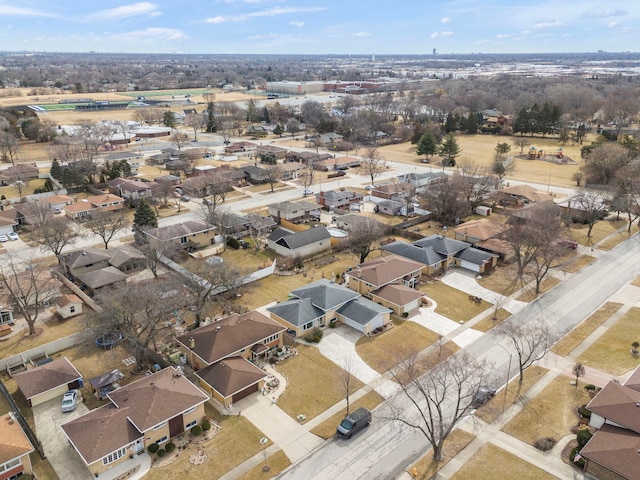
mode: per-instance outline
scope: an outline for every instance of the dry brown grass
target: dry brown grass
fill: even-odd
[[[564,265],[563,270],[567,273],[576,273],[589,264],[596,260],[596,258],[589,255],[579,255],[571,261]]]
[[[519,384],[519,377],[514,378],[509,384],[508,388],[499,392],[476,412],[476,416],[480,419],[489,424],[493,423],[497,418],[523,394],[530,388],[549,371],[545,369],[537,366],[531,366],[525,370],[524,377],[522,385]],[[516,369],[512,369],[512,374]]]
[[[508,264],[492,270],[489,274],[482,275],[478,282],[483,287],[505,296],[509,296],[517,290],[517,284],[515,280],[516,275],[515,272],[515,264]]]
[[[278,406],[294,419],[300,414],[306,415],[306,421],[318,415],[344,398],[339,378],[343,370],[320,353],[316,347],[303,345],[298,345],[299,354],[278,364],[277,368],[288,380],[287,388],[278,400]],[[364,384],[355,378],[351,378],[354,390],[361,388]],[[322,395],[316,394],[321,387]]]
[[[572,224],[571,229],[571,235],[573,239],[582,245],[588,246],[595,245],[610,235],[613,235],[620,228],[625,226],[626,222],[623,220],[610,220],[606,219],[595,223],[591,233],[591,238],[587,237],[588,225]]]
[[[555,480],[556,477],[510,453],[489,443],[482,446],[471,459],[467,462],[450,478],[454,480],[484,479],[491,478],[503,479],[536,480]]]
[[[508,311],[502,308],[499,308],[495,320],[493,313],[489,315],[478,323],[474,324],[472,328],[483,332],[487,332],[492,328],[500,324],[511,315]]]
[[[31,460],[33,469],[39,480],[58,480],[60,479],[48,460],[42,460],[38,454],[34,453],[30,455]]]
[[[582,354],[578,360],[584,364],[610,373],[614,375],[621,375],[638,366],[638,359],[634,357],[630,354],[631,342],[640,339],[640,309],[635,307],[630,310],[613,325],[600,337]]]
[[[458,429],[453,431],[449,436],[443,446],[443,459],[440,461],[434,461],[432,450],[429,451],[407,470],[412,476],[415,472],[415,479],[426,480],[432,478],[440,470],[453,458],[474,440],[475,436],[472,434]]]
[[[626,228],[622,231],[618,231],[612,234],[607,237],[597,245],[598,249],[607,251],[610,250],[619,244],[628,239],[635,233],[634,231],[628,232]]]
[[[636,277],[631,283],[631,285],[635,286],[640,287],[640,276],[638,277]]]
[[[222,427],[212,439],[205,443],[197,446],[191,446],[172,463],[164,467],[153,468],[145,477],[154,480],[173,480],[178,478],[183,479],[199,480],[205,478],[219,478],[265,448],[258,441],[264,435],[243,416],[221,416],[210,404],[205,404],[205,413]],[[196,449],[204,451],[207,455],[207,460],[201,465],[190,464],[189,457]]]
[[[597,310],[554,345],[552,351],[558,355],[565,356],[571,352],[599,326],[618,310],[623,304],[611,302],[607,302]]]
[[[570,384],[570,379],[564,376],[558,376],[543,391],[525,405],[522,411],[501,430],[531,445],[538,439],[548,437],[558,440],[564,436],[571,433],[570,429],[578,423],[577,408],[588,402],[590,398],[586,391]]]
[[[312,429],[310,432],[322,438],[327,439],[331,438],[335,436],[337,427],[346,415],[346,407]],[[357,408],[364,407],[372,411],[377,406],[384,401],[384,398],[374,391],[371,391],[361,397],[357,400],[351,402],[350,407],[351,412],[355,411]]]
[[[408,356],[422,350],[437,341],[438,335],[414,322],[408,321],[396,321],[394,327],[375,337],[362,337],[356,344],[356,352],[370,367],[380,373],[385,373],[395,366]]]
[[[32,337],[28,335],[28,329],[25,327],[10,337],[2,337],[0,344],[0,358],[6,358],[32,348],[49,343],[55,340],[78,332],[86,328],[86,323],[83,315],[63,321],[58,320],[55,316],[45,323],[35,325],[39,328],[43,328],[43,332],[36,336]]]
[[[269,457],[262,463],[254,467],[237,479],[239,480],[267,480],[272,478],[290,465],[291,463],[284,451],[280,450]],[[264,469],[265,465],[269,468],[265,473]]]
[[[449,286],[440,281],[436,281],[426,285],[421,285],[419,289],[427,294],[428,297],[436,302],[437,306],[435,312],[455,321],[467,321],[489,308],[492,305],[483,300],[479,304],[469,300],[469,295],[466,293]]]
[[[517,300],[527,302],[531,302],[539,296],[552,288],[560,282],[560,280],[554,277],[548,276],[542,280],[540,287],[540,293],[538,294],[535,293],[535,288],[533,285],[529,284],[518,297]]]

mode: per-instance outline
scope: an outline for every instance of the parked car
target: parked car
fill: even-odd
[[[63,412],[70,412],[76,410],[77,404],[79,394],[77,389],[73,389],[65,393],[63,397],[61,407]]]
[[[311,189],[305,189],[303,192],[303,193],[305,196],[308,195],[313,195],[314,191]]]
[[[570,240],[560,240],[559,242],[558,240],[558,245],[563,246],[570,249],[576,250],[578,247],[578,243],[574,241]]]
[[[9,232],[7,235],[8,239],[14,241],[19,240],[19,237],[17,233],[15,232]]]
[[[474,395],[472,401],[472,406],[475,408],[481,407],[483,405],[489,400],[495,396],[496,392],[495,388],[488,386],[480,386]]]
[[[5,234],[0,234],[0,242],[7,242],[9,239],[7,235]]]
[[[58,207],[56,207],[53,209],[55,214],[59,214],[63,213],[63,212],[62,208]]]
[[[372,416],[370,411],[364,407],[360,407],[343,419],[343,420],[337,428],[337,436],[340,437],[349,439],[354,434],[368,426],[371,422]]]
[[[189,196],[185,195],[181,195],[180,200],[184,202],[188,202],[192,199]]]
[[[202,202],[204,205],[211,206],[213,205],[213,201],[209,199],[205,198],[203,198]]]

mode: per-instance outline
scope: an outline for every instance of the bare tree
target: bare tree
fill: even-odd
[[[47,268],[31,259],[28,269],[24,270],[23,260],[9,255],[5,262],[0,263],[0,285],[9,295],[14,307],[23,315],[29,330],[29,336],[36,333],[35,325],[40,313],[46,309],[45,303],[53,298],[58,292],[56,282]]]
[[[184,125],[188,126],[192,128],[194,132],[194,138],[197,142],[197,134],[198,130],[202,130],[207,124],[207,119],[204,115],[196,113],[189,113],[184,120]]]
[[[102,307],[100,312],[91,312],[87,315],[89,326],[97,337],[105,335],[117,335],[122,337],[124,343],[134,356],[139,370],[144,369],[147,357],[148,349],[155,346],[158,339],[165,333],[169,333],[171,316],[176,307],[176,300],[181,297],[176,283],[166,280],[154,279],[149,281],[132,282],[123,287],[102,292],[96,297],[96,301]]]
[[[171,257],[174,254],[179,250],[178,246],[170,240],[155,239],[151,242],[146,242],[139,245],[137,247],[143,254],[146,260],[147,266],[152,273],[154,278],[158,278],[158,271],[162,262],[163,258]]]
[[[518,362],[519,372],[519,385],[522,385],[524,376],[524,370],[530,366],[535,362],[543,358],[547,351],[554,342],[555,338],[552,334],[545,320],[541,317],[533,317],[520,322],[507,321],[496,327],[495,334],[500,337],[509,339],[515,349]]]
[[[309,189],[313,183],[315,175],[315,171],[312,160],[307,160],[304,169],[299,177],[305,191]]]
[[[235,296],[243,276],[243,272],[237,267],[226,262],[211,266],[205,262],[192,260],[188,262],[185,268],[193,274],[185,277],[185,285],[191,294],[191,298],[190,305],[195,315],[196,327],[199,326],[203,318],[206,305],[210,302],[217,300],[224,303],[226,295]]]
[[[363,263],[374,248],[375,242],[381,238],[386,232],[385,228],[374,218],[366,216],[362,216],[349,227],[349,235],[345,244],[349,250],[359,257],[359,263]]]
[[[171,143],[175,145],[176,148],[180,151],[183,147],[187,145],[189,140],[187,135],[181,132],[177,131],[176,131],[171,135],[170,139]]]
[[[460,217],[468,215],[469,207],[463,193],[460,189],[461,183],[448,180],[430,185],[428,189],[423,190],[420,194],[419,198],[426,209],[433,212],[434,219],[445,225],[453,225]]]
[[[161,202],[164,208],[168,208],[170,199],[175,198],[175,186],[173,182],[169,180],[160,179],[156,181],[152,192],[154,198]]]
[[[572,372],[575,376],[575,385],[576,389],[577,389],[580,377],[584,376],[585,372],[585,368],[583,364],[579,362],[577,362],[573,365],[572,370]]]
[[[108,250],[108,244],[117,234],[130,226],[130,223],[124,211],[103,211],[99,210],[91,215],[91,217],[84,225],[93,235],[97,235],[102,239],[105,249]]]
[[[523,155],[524,148],[525,148],[530,145],[531,141],[528,137],[520,136],[516,136],[518,137],[514,137],[513,142],[514,146],[518,147],[520,150],[520,155]]]
[[[371,180],[371,185],[374,185],[375,178],[376,178],[385,171],[387,167],[386,162],[381,156],[377,148],[375,147],[371,147],[366,149],[362,157],[362,162],[360,168],[364,174],[368,176]]]
[[[275,164],[277,165],[269,165],[265,166],[266,173],[266,181],[269,185],[272,193],[274,192],[274,187],[282,180],[283,176],[283,170],[281,165]]]
[[[346,415],[349,415],[350,411],[350,401],[351,395],[355,392],[357,381],[353,374],[355,366],[354,363],[353,354],[344,358],[342,362],[342,369],[339,374],[339,381],[341,390],[346,402]]]
[[[609,202],[609,195],[603,192],[599,192],[591,190],[582,189],[577,191],[576,195],[571,199],[571,207],[576,212],[574,220],[583,222],[588,225],[587,237],[590,241],[593,227],[600,220],[604,219],[607,214],[605,207]]]
[[[0,131],[0,153],[2,162],[9,162],[13,165],[15,165],[15,161],[17,158],[17,154],[20,147],[20,143],[18,138],[13,134],[7,131]]]
[[[390,418],[422,433],[433,448],[434,460],[439,461],[443,459],[442,451],[444,443],[460,420],[469,414],[474,407],[474,396],[480,387],[488,384],[489,366],[484,362],[480,362],[463,350],[431,368],[421,362],[417,356],[413,356],[402,362],[397,369],[392,370],[393,377],[400,387],[403,394],[390,404],[391,413]],[[401,401],[403,398],[409,403]]]
[[[483,203],[488,196],[496,189],[496,183],[495,178],[487,168],[476,164],[471,160],[465,159],[458,163],[460,168],[454,174],[452,180],[455,185],[455,189],[459,192],[466,202],[469,213],[474,213],[476,208]]]
[[[43,251],[50,250],[58,259],[64,248],[74,244],[76,240],[76,234],[70,226],[69,221],[65,216],[55,216],[49,209],[49,213],[34,221],[34,229],[33,231],[34,239]]]

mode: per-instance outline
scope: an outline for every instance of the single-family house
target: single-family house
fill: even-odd
[[[36,166],[27,164],[16,164],[16,165],[0,170],[0,185],[5,186],[10,185],[18,181],[20,181],[26,184],[30,180],[38,178],[39,170]]]
[[[320,171],[326,171],[345,170],[349,168],[355,168],[360,166],[361,162],[359,158],[355,157],[345,156],[335,157],[331,156],[330,158],[321,159],[317,161],[313,164],[314,168]]]
[[[424,265],[410,259],[391,254],[392,255],[382,256],[360,264],[345,273],[346,278],[346,282],[349,288],[363,295],[367,295],[371,292],[380,288],[386,285],[395,284],[403,285],[414,288],[418,285]]]
[[[270,175],[267,169],[260,167],[252,165],[244,166],[239,169],[244,172],[246,176],[247,181],[252,184],[260,184],[267,183]]]
[[[127,283],[127,275],[111,265],[106,267],[77,275],[76,278],[89,292],[93,294],[98,290],[107,287],[117,288],[122,287]]]
[[[632,374],[623,384],[611,380],[585,407],[591,411],[589,426],[598,430],[579,452],[585,462],[584,471],[597,478],[605,480],[640,480],[640,417],[638,413],[640,402],[640,366]]]
[[[60,257],[60,262],[65,272],[65,274],[74,278],[81,274],[108,267],[110,258],[110,252],[102,250],[98,250],[93,248],[85,248],[64,253]]]
[[[560,217],[562,214],[562,208],[556,204],[551,200],[544,201],[528,204],[516,210],[512,211],[507,223],[510,225],[520,225],[532,221],[536,221],[540,218],[547,218],[550,216],[555,216]]]
[[[204,221],[198,220],[190,220],[176,224],[152,229],[145,233],[151,242],[169,242],[184,248],[197,248],[204,246],[213,245],[215,241],[216,227]]]
[[[314,328],[323,328],[329,326],[332,320],[336,319],[338,309],[360,296],[360,294],[343,286],[325,279],[321,279],[305,286],[290,292],[291,299],[281,302],[267,309],[273,319],[283,325],[297,336],[302,336]]]
[[[4,229],[3,233],[9,233],[8,226],[13,231],[15,226],[20,225],[27,223],[25,220],[24,215],[19,209],[12,206],[0,206],[0,226]]]
[[[11,233],[15,231],[15,227],[19,225],[17,221],[13,219],[0,216],[0,234],[5,234]]]
[[[348,209],[351,204],[359,203],[363,201],[363,195],[354,191],[346,190],[332,190],[330,191],[321,191],[316,196],[316,202],[326,210],[335,209]]]
[[[116,178],[107,182],[109,192],[122,198],[131,203],[134,203],[139,200],[145,198],[149,198],[153,196],[153,189],[157,184],[154,182],[144,182],[137,180],[122,178]]]
[[[314,136],[310,140],[310,145],[314,146],[318,145],[329,149],[342,142],[343,136],[334,132],[330,132]]]
[[[62,210],[64,206],[74,204],[74,198],[63,194],[58,194],[60,195],[55,195],[44,198],[42,201],[47,203],[50,209],[58,209]]]
[[[287,257],[291,257],[295,256],[302,257],[306,257],[318,254],[327,250],[331,247],[331,235],[324,226],[317,226],[298,232],[293,231],[280,227],[276,228],[267,238],[267,247],[280,255]]]
[[[145,269],[147,266],[147,259],[141,251],[131,247],[121,247],[114,250],[109,260],[109,264],[124,273],[136,271]]]
[[[272,145],[268,144],[258,146],[256,153],[261,159],[262,163],[267,163],[272,164],[279,163],[283,163],[284,160],[288,151],[289,150],[285,148]]]
[[[67,319],[79,315],[83,313],[83,302],[77,295],[73,294],[64,294],[55,299],[55,305],[56,313],[63,319]]]
[[[90,215],[96,208],[95,206],[87,201],[82,201],[63,206],[63,211],[68,218],[75,220],[80,218],[89,217]]]
[[[423,265],[422,273],[427,276],[432,275],[446,268],[446,263],[447,257],[438,253],[431,247],[421,247],[407,242],[396,240],[396,241],[386,244],[381,247],[383,254],[393,254],[419,262]]]
[[[287,329],[277,322],[257,311],[251,311],[244,314],[233,314],[191,331],[176,338],[189,363],[196,372],[201,388],[227,409],[237,401],[261,389],[269,375],[255,364],[259,361],[264,361],[272,350],[283,346],[283,333]]]
[[[230,144],[225,147],[225,153],[229,154],[252,153],[256,151],[258,147],[258,145],[254,143],[246,141],[242,141],[236,142]]]
[[[312,217],[319,217],[321,206],[315,203],[307,202],[303,201],[297,202],[284,201],[268,205],[268,213],[275,219],[278,224],[283,220],[294,222],[306,220]]]
[[[209,398],[206,393],[185,378],[180,370],[168,367],[108,393],[109,403],[60,426],[70,443],[93,477],[98,477],[113,468],[126,462],[136,454],[146,455],[145,451],[152,444],[156,443],[161,446],[202,422],[205,416],[204,404]],[[126,470],[122,475],[129,475]]]
[[[339,321],[355,329],[368,336],[385,327],[391,320],[390,315],[392,310],[369,299],[364,297],[358,297],[347,303],[338,309],[336,313]]]
[[[439,183],[444,183],[449,180],[449,176],[443,172],[424,172],[422,173],[414,173],[402,174],[398,176],[398,181],[401,182],[413,185],[416,189],[429,186],[429,185]]]
[[[392,183],[386,183],[377,185],[369,191],[370,195],[377,198],[390,200],[393,199],[402,199],[414,197],[415,193],[416,187],[410,183],[398,182],[394,182]]]
[[[107,194],[97,195],[89,197],[86,200],[98,210],[103,211],[110,211],[121,210],[124,206],[125,200],[119,196],[108,193]]]
[[[306,151],[297,152],[295,151],[291,151],[286,154],[286,161],[291,162],[300,163],[306,165],[310,165],[316,168],[316,164],[321,161],[328,159],[333,158],[333,154],[323,153],[318,153]]]
[[[68,390],[80,388],[83,384],[82,375],[65,356],[15,375],[15,379],[19,390],[25,398],[30,406],[33,407],[58,397],[62,397]]]
[[[398,316],[407,316],[418,310],[423,301],[426,297],[424,293],[408,286],[397,284],[389,284],[369,293],[372,301],[390,309]]]
[[[513,258],[514,252],[513,248],[510,243],[501,238],[509,227],[505,224],[487,219],[480,219],[466,222],[460,225],[454,229],[455,239],[470,243],[476,248],[497,255],[502,259],[507,261]]]
[[[33,471],[30,455],[34,450],[33,446],[20,425],[14,414],[11,412],[0,416],[0,480],[15,480],[19,478],[25,478],[21,475],[31,475]]]
[[[393,216],[397,215],[401,215],[404,207],[405,207],[405,203],[400,201],[392,200],[384,200],[376,202],[375,211],[378,213],[380,213]]]
[[[307,165],[295,162],[286,162],[281,165],[280,169],[282,173],[282,180],[289,180],[296,179],[307,174]]]
[[[539,192],[534,188],[528,185],[525,184],[521,185],[516,185],[504,188],[496,191],[493,194],[494,199],[503,205],[520,206],[532,203],[536,203],[553,200],[553,197],[547,193]]]

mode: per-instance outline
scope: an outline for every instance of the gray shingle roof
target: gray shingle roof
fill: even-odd
[[[443,261],[446,257],[434,251],[433,247],[428,247],[424,248],[401,241],[395,241],[383,246],[382,249],[384,250],[409,259],[420,262],[426,265],[434,266]]]
[[[325,311],[332,310],[348,301],[361,296],[357,292],[337,284],[326,279],[322,279],[303,287],[292,291],[291,294],[299,298],[309,298],[314,306]]]
[[[456,258],[478,265],[481,265],[486,262],[490,261],[491,257],[492,259],[498,256],[472,247],[470,247],[456,254]]]
[[[316,203],[306,202],[305,201],[295,202],[286,201],[272,204],[267,207],[274,209],[281,212],[285,214],[294,213],[303,210],[307,212],[320,209],[322,207]]]
[[[435,234],[417,241],[413,242],[414,245],[425,248],[424,247],[432,246],[435,252],[445,255],[449,255],[453,253],[456,253],[472,245],[469,243],[453,239],[436,234]]]
[[[198,220],[190,220],[178,224],[170,225],[149,230],[146,234],[159,240],[169,240],[198,233],[210,231],[215,229],[215,226],[211,225],[206,222]]]
[[[269,235],[268,239],[276,242],[280,245],[292,250],[323,240],[328,240],[331,236],[324,226],[317,226],[319,227],[312,228],[299,232],[291,232],[281,228],[277,229]]]
[[[71,268],[76,268],[105,261],[110,259],[110,252],[97,250],[90,248],[85,248],[87,249],[76,250],[63,254],[62,261]]]
[[[391,312],[391,309],[382,306],[375,303],[370,300],[360,297],[346,304],[337,310],[338,313],[351,320],[361,325],[365,325],[368,323],[380,314],[384,313]]]
[[[300,326],[304,325],[314,320],[323,316],[324,312],[320,309],[313,306],[309,298],[302,299],[294,299],[285,301],[268,308],[267,310],[293,325]]]

